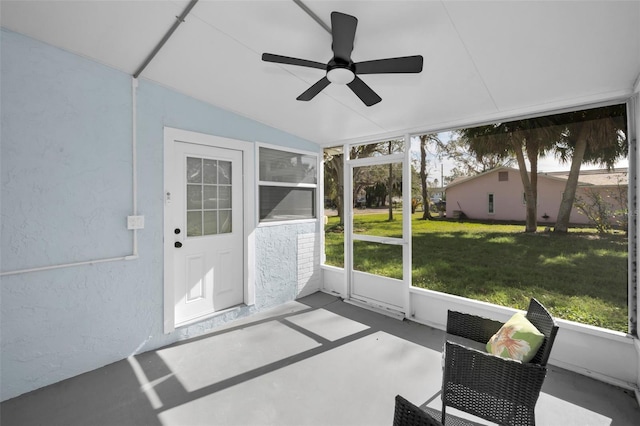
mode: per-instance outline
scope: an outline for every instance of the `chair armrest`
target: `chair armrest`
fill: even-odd
[[[493,335],[502,327],[503,323],[490,319],[474,315],[453,311],[448,311],[447,326],[446,333],[458,336],[486,344]]]
[[[538,301],[534,298],[532,298],[526,316],[533,325],[541,332],[545,335],[545,340],[539,349],[532,362],[540,364],[544,366],[547,364],[558,330],[558,326],[555,320],[546,308]]]

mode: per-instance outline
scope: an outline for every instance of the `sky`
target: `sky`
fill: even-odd
[[[439,158],[430,152],[427,156],[429,167],[428,173],[431,181],[431,176],[435,176],[440,180],[441,171],[445,177],[450,174],[455,165],[453,161],[446,158]],[[544,156],[539,158],[538,163],[538,168],[539,172],[568,171],[571,163],[563,164],[552,156]],[[420,146],[419,138],[413,137],[411,143],[411,148],[413,152],[419,152]],[[452,138],[452,132],[443,132],[438,134],[440,139],[446,142]],[[616,163],[615,167],[628,167],[628,159],[623,159]],[[594,165],[582,165],[581,170],[588,170],[597,169],[598,167]],[[513,166],[517,169],[517,164]]]

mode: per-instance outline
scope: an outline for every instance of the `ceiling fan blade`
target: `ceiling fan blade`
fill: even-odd
[[[423,57],[419,55],[411,56],[374,60],[361,62],[355,64],[355,70],[357,74],[369,74],[392,73],[421,73],[423,66]]]
[[[331,83],[326,76],[325,76],[313,85],[303,93],[295,99],[302,101],[308,101],[312,99],[326,87]]]
[[[356,76],[354,80],[347,84],[352,91],[368,106],[371,106],[383,100],[365,83],[360,78]]]
[[[266,62],[270,62],[290,65],[294,65],[306,67],[316,68],[326,70],[326,64],[321,63],[319,62],[301,59],[279,55],[267,53],[262,53],[262,60]]]
[[[335,57],[340,59],[346,62],[350,62],[351,53],[353,49],[355,35],[358,19],[352,16],[338,12],[331,12],[332,34],[333,39],[332,48]]]

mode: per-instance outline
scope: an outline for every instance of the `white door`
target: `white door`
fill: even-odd
[[[411,234],[410,228],[411,212],[409,208],[403,210],[402,206],[410,206],[408,171],[406,153],[402,152],[348,160],[346,193],[349,204],[345,208],[349,218],[346,224],[348,232],[348,263],[349,295],[351,299],[396,312],[406,312],[407,290],[411,280],[409,239]],[[388,207],[391,202],[393,207],[391,220],[389,220]],[[406,150],[406,144],[395,148],[399,150]],[[393,189],[391,199],[389,199],[389,184]],[[374,144],[386,149],[386,143]]]
[[[228,149],[175,141],[172,161],[167,164],[173,164],[168,187],[168,207],[166,211],[172,224],[165,232],[165,249],[173,250],[173,267],[175,319],[176,326],[207,316],[213,313],[242,303],[244,294],[243,279],[243,213],[242,152]]]

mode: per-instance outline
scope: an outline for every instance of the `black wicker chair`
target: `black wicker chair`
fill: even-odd
[[[531,299],[526,317],[545,337],[544,342],[531,362],[525,363],[502,358],[488,353],[484,350],[470,348],[473,344],[483,346],[503,326],[501,322],[458,312],[449,311],[447,322],[447,340],[445,344],[442,396],[442,423],[445,423],[445,407],[449,406],[502,425],[535,425],[534,409],[547,371],[546,365],[554,342],[558,327],[551,315],[537,300]],[[472,344],[467,344],[456,342],[456,336],[461,337]]]
[[[442,426],[441,423],[430,415],[398,394],[395,398],[395,409],[393,422],[393,426]]]

